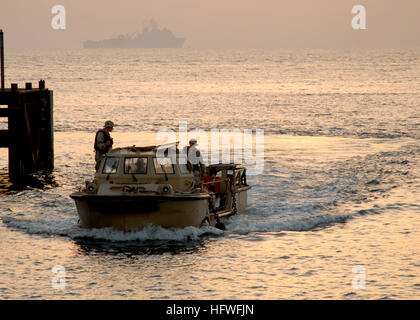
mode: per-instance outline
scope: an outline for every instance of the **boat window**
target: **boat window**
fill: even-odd
[[[146,174],[147,172],[147,157],[132,157],[128,158],[125,158],[124,163],[124,173],[127,174]]]
[[[180,160],[178,164],[180,169],[180,173],[183,174],[189,174],[192,172],[189,169],[188,165],[187,164],[187,160],[185,156],[182,160],[180,157],[179,161]],[[183,162],[185,163],[182,163]]]
[[[174,168],[170,160],[171,159],[163,158],[161,159],[161,163],[156,159],[158,158],[153,158],[154,166],[156,174],[174,174]]]
[[[189,168],[188,168],[187,164],[179,164],[179,166],[181,174],[189,174],[190,172]]]
[[[119,158],[117,157],[107,157],[105,163],[103,170],[103,173],[108,174],[112,174],[117,173],[117,171],[119,164]]]

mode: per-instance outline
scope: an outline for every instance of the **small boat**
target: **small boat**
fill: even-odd
[[[177,156],[175,161],[164,161],[157,157],[157,151],[160,146],[139,147],[133,146],[113,149],[105,155],[101,162],[93,181],[86,181],[85,186],[69,196],[75,201],[78,213],[80,226],[84,228],[104,228],[109,227],[126,231],[138,230],[148,225],[155,225],[167,228],[183,228],[189,226],[200,227],[204,225],[214,226],[224,230],[223,220],[245,210],[247,203],[247,192],[251,187],[246,182],[246,169],[237,164],[214,164],[207,166],[206,170],[210,173],[199,183],[195,182],[193,173],[185,156],[179,151],[176,143],[168,148],[174,148]]]

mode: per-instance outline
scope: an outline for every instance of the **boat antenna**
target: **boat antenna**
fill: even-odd
[[[165,167],[163,167],[165,166],[161,164],[161,167],[163,171],[165,176],[165,180],[168,181],[168,178]]]

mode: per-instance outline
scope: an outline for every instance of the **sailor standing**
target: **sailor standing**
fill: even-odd
[[[96,164],[95,168],[97,172],[98,171],[100,163],[101,160],[104,155],[112,149],[113,144],[113,140],[109,133],[113,131],[114,123],[109,120],[104,123],[104,128],[97,131],[96,133],[94,146],[95,152],[95,158]]]
[[[194,176],[194,183],[196,186],[200,184],[201,180],[201,174],[205,169],[205,165],[199,149],[198,148],[197,139],[193,138],[189,140],[189,146],[186,147],[186,152],[188,160],[188,162],[192,165],[192,169]]]

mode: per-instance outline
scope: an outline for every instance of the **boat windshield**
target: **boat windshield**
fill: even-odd
[[[158,159],[157,158],[153,158],[154,166],[156,174],[174,174],[174,168],[170,160],[170,159],[163,158],[158,161]]]
[[[124,163],[124,173],[127,174],[146,174],[147,172],[147,165],[148,161],[147,157],[132,157],[128,158],[125,158]]]
[[[119,158],[117,157],[107,157],[105,163],[103,170],[103,173],[106,174],[113,174],[117,173],[117,171],[119,164]]]

